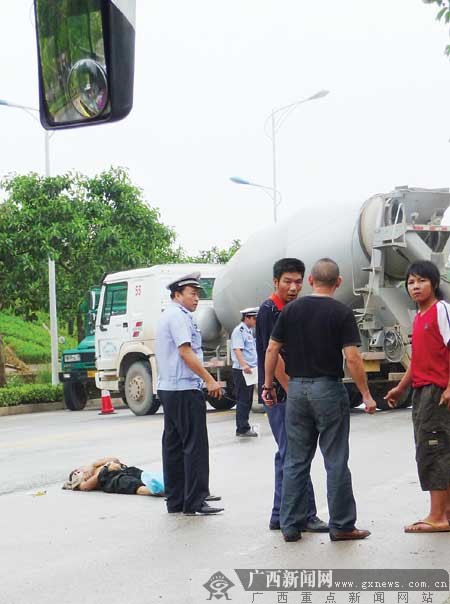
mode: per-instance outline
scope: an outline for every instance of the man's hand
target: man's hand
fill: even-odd
[[[448,386],[444,391],[441,396],[441,398],[439,404],[441,406],[446,406],[450,411],[450,386]]]
[[[364,397],[363,401],[365,406],[365,412],[369,414],[372,414],[376,412],[376,403],[374,399],[373,399],[371,395]]]
[[[263,386],[261,397],[265,404],[270,407],[277,403],[276,390],[273,386],[269,387]]]
[[[395,408],[397,405],[399,399],[403,393],[403,390],[398,387],[400,386],[397,386],[388,391],[388,392],[384,398],[385,401],[386,399],[390,408]]]
[[[247,374],[251,374],[252,373],[252,369],[249,365],[245,365],[242,370],[243,372]]]
[[[222,398],[222,389],[220,383],[215,380],[211,377],[210,379],[206,380],[205,381],[205,386],[208,390],[208,394],[213,397],[218,399]]]

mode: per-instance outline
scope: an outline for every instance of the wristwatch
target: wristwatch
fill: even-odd
[[[263,385],[262,390],[271,390],[275,388],[275,384],[273,384],[270,386]]]

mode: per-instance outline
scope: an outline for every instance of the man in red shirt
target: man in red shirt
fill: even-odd
[[[450,342],[450,305],[443,301],[439,290],[440,276],[439,269],[430,261],[419,261],[410,265],[407,271],[405,285],[409,295],[416,303],[419,309],[413,324],[411,364],[399,384],[388,392],[386,398],[390,406],[394,406],[407,387],[412,386],[413,392],[413,419],[417,467],[422,490],[430,492],[430,511],[427,517],[404,528],[407,533],[449,532],[450,510],[450,362],[449,346]]]
[[[264,404],[261,395],[265,379],[264,364],[266,351],[274,325],[283,308],[289,303],[296,299],[301,291],[305,269],[304,263],[296,258],[282,258],[273,265],[273,273],[274,293],[261,304],[256,321],[256,346],[258,361],[258,390],[260,403]],[[266,406],[266,411],[272,432],[278,447],[275,457],[275,482],[273,506],[269,523],[270,530],[280,530],[280,512],[284,462],[286,453],[286,433],[285,420],[286,400],[288,385],[288,377],[285,370],[283,349],[279,356],[275,372],[275,378],[277,386],[277,404],[272,406]],[[309,476],[306,489],[308,504],[307,519],[306,526],[302,529],[311,532],[328,532],[328,525],[318,517],[313,486]]]

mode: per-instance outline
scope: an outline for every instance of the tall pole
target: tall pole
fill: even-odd
[[[51,359],[52,381],[52,385],[56,385],[59,383],[58,370],[58,332],[57,321],[56,296],[55,261],[49,257],[48,260],[49,288],[49,302],[50,324],[51,346]]]
[[[271,114],[266,120],[265,124],[267,124],[270,117],[271,122],[271,130],[270,137],[272,140],[272,189],[273,213],[274,223],[277,223],[277,212],[278,200],[277,196],[278,192],[277,187],[277,168],[276,145],[276,135],[277,131],[288,116],[298,105],[324,97],[329,94],[329,90],[320,90],[312,96],[272,110]]]
[[[51,338],[51,365],[52,385],[56,386],[59,382],[58,369],[58,326],[57,317],[56,292],[55,261],[49,256],[48,261],[49,293],[50,334]],[[50,177],[50,158],[49,147],[50,133],[46,130],[44,130],[45,156],[45,176]]]
[[[277,221],[277,190],[276,167],[276,138],[275,115],[275,110],[273,110],[271,114],[272,137],[272,154],[273,158],[272,167],[272,188],[273,210],[273,215],[274,223],[278,222]]]

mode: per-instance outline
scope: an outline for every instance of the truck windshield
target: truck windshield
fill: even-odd
[[[202,286],[203,289],[199,289],[199,299],[206,300],[212,300],[212,293],[215,280],[215,278],[200,278],[200,282]]]

